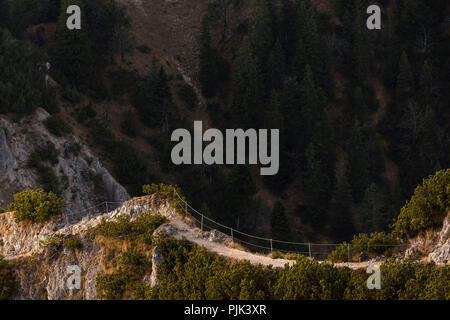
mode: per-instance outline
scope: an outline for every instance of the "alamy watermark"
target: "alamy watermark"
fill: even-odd
[[[381,274],[380,267],[375,265],[371,264],[368,268],[366,272],[372,275],[368,278],[367,283],[367,288],[370,290],[378,289],[377,290],[381,289]]]
[[[67,288],[70,290],[80,290],[81,288],[81,270],[79,266],[76,265],[72,265],[67,267],[66,272],[67,275],[71,275],[67,278],[66,282]]]
[[[177,129],[172,133],[171,142],[180,142],[172,149],[171,156],[172,161],[175,165],[188,164],[194,164],[199,165],[203,164],[210,165],[216,164],[223,165],[223,164],[232,165],[236,164],[241,165],[247,164],[254,165],[260,164],[262,166],[260,170],[261,175],[276,175],[279,170],[279,129],[270,129],[270,144],[269,141],[269,130],[265,129],[249,129],[245,131],[242,129],[226,129],[225,134],[225,138],[221,131],[217,129],[209,129],[203,132],[203,125],[202,121],[194,121],[193,140],[190,132],[185,129]],[[210,143],[203,148],[203,142],[208,142]]]

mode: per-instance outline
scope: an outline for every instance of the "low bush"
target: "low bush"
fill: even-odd
[[[141,254],[134,249],[129,249],[126,251],[122,252],[117,259],[119,267],[118,270],[111,274],[101,274],[97,275],[96,280],[97,296],[99,299],[110,300],[114,300],[123,299],[125,294],[128,292],[132,299],[140,299],[144,297],[146,289],[141,280],[147,271],[151,269],[151,264],[144,255]]]
[[[389,255],[392,251],[394,245],[397,245],[397,243],[391,236],[386,234],[383,231],[378,233],[371,233],[370,235],[364,234],[355,235],[351,243],[351,249],[359,252],[363,251],[376,254],[380,254]]]
[[[416,188],[412,197],[401,210],[394,227],[393,236],[403,238],[408,236],[413,237],[426,230],[442,227],[442,223],[450,208],[450,169],[438,171],[435,175],[423,180],[423,183]]]
[[[48,220],[53,216],[61,214],[66,205],[65,201],[52,192],[47,193],[42,189],[32,190],[28,189],[14,195],[14,201],[9,205],[8,210],[10,211],[14,211],[14,217],[17,222],[25,221],[38,222],[43,222]]]
[[[120,216],[114,221],[106,222],[104,219],[99,225],[95,227],[94,232],[103,236],[138,242],[146,244],[152,244],[152,234],[158,227],[166,222],[166,218],[159,214],[150,212],[139,216],[132,222],[130,216]]]
[[[66,239],[65,238],[64,244],[65,242],[66,247],[73,251],[78,250],[82,250],[83,248],[83,243],[80,238],[76,237],[70,237]]]
[[[35,150],[30,156],[29,160],[28,161],[28,165],[31,167],[37,167],[39,163],[44,162],[48,162],[53,165],[57,164],[58,162],[59,151],[57,150],[55,146],[52,142],[48,142],[46,145],[38,147]]]
[[[145,185],[142,187],[143,193],[148,195],[157,193],[158,194],[163,195],[169,199],[173,204],[174,209],[181,215],[185,216],[185,206],[186,198],[182,194],[181,189],[177,186],[172,186],[161,183],[159,184]]]
[[[344,243],[336,247],[336,249],[331,252],[328,256],[327,260],[328,260],[334,263],[339,262],[349,262],[348,245],[345,241]]]
[[[8,300],[12,299],[13,296],[16,289],[17,285],[12,268],[9,266],[8,261],[7,262],[1,254],[0,256],[0,300]]]
[[[389,235],[382,232],[377,233],[355,235],[352,241],[348,245],[345,241],[342,245],[337,246],[328,256],[328,260],[332,262],[353,262],[349,261],[349,256],[351,261],[352,259],[354,253],[358,253],[364,252],[369,254],[382,255],[388,256],[392,254],[394,247],[398,242]]]
[[[73,131],[71,127],[58,115],[54,115],[49,117],[44,121],[44,124],[49,131],[49,132],[58,137],[61,137],[67,134],[69,134]]]

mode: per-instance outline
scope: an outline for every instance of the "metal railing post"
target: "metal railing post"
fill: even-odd
[[[311,258],[312,257],[311,250],[311,243],[308,244],[309,248],[309,257]]]
[[[109,202],[105,201],[106,209],[106,213],[108,213],[108,203]]]
[[[350,260],[350,244],[347,245],[348,253],[348,262],[352,262]]]
[[[273,252],[273,242],[271,238],[270,240],[270,244],[271,252]]]
[[[234,246],[234,239],[233,232],[233,228],[231,228],[231,233],[232,243]]]
[[[203,233],[203,229],[204,217],[202,213],[201,218],[201,230]]]

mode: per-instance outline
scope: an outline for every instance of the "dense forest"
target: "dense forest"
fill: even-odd
[[[46,126],[55,134],[64,135],[72,132],[60,113],[64,107],[89,131],[90,142],[112,168],[112,173],[131,195],[140,195],[142,185],[153,182],[177,183],[191,204],[207,215],[238,230],[285,240],[314,241],[325,238],[330,241],[350,240],[355,233],[386,231],[416,186],[429,175],[450,166],[449,59],[450,55],[448,25],[445,20],[449,4],[444,0],[418,1],[391,0],[375,1],[382,7],[382,30],[367,30],[366,11],[372,0],[332,1],[332,14],[320,13],[310,0],[258,0],[250,14],[232,33],[232,42],[217,36],[227,18],[220,8],[220,1],[212,1],[199,27],[198,81],[208,105],[202,110],[216,128],[280,128],[280,172],[275,176],[261,179],[254,168],[243,166],[174,166],[170,160],[170,134],[176,128],[191,128],[193,121],[183,110],[199,109],[194,91],[149,54],[149,68],[142,73],[125,67],[124,62],[134,51],[151,52],[150,48],[136,44],[130,32],[131,20],[113,0],[74,0],[69,3],[79,5],[83,11],[82,29],[73,33],[65,27],[68,0],[0,0],[0,112],[10,114],[19,119],[42,106],[52,115]],[[123,115],[119,131],[132,139],[143,137],[155,148],[151,153],[119,138],[105,116],[96,112],[96,104],[119,101],[130,110]],[[58,192],[58,183],[50,167],[35,164],[42,176],[44,190]],[[242,7],[254,6],[242,1],[228,1],[233,14],[238,15]],[[271,204],[257,193],[265,190],[275,201]],[[44,78],[47,71],[58,86],[48,84]],[[140,128],[152,129],[152,134],[143,133]]]

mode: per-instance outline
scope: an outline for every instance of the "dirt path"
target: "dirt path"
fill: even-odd
[[[239,260],[246,260],[254,264],[261,264],[267,266],[271,265],[276,268],[282,268],[287,264],[291,266],[295,263],[295,261],[283,259],[274,259],[261,255],[259,255],[236,249],[228,247],[223,243],[210,241],[204,238],[202,234],[191,227],[180,217],[172,219],[171,220],[170,224],[176,228],[179,232],[174,237],[180,240],[184,238],[189,241],[205,247],[207,250],[228,258]]]
[[[170,218],[170,224],[178,230],[178,233],[174,237],[179,240],[185,239],[189,241],[205,247],[207,250],[228,258],[239,260],[246,260],[253,264],[261,264],[267,266],[271,265],[275,268],[282,268],[287,264],[292,267],[296,262],[292,260],[282,259],[275,259],[262,255],[236,249],[228,247],[227,245],[221,242],[214,242],[207,239],[198,231],[185,222],[182,217]],[[347,267],[353,270],[360,269],[367,269],[372,262],[366,261],[368,262],[354,263],[335,263],[335,267]],[[373,265],[380,266],[383,262],[374,262]],[[319,261],[319,263],[323,263],[323,261]]]

